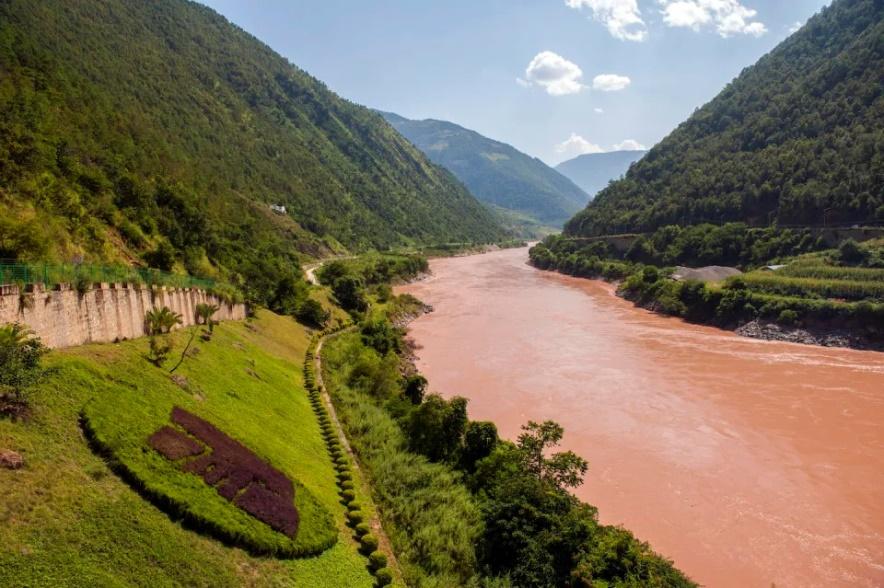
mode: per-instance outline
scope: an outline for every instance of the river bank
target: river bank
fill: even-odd
[[[884,358],[875,353],[759,340],[645,311],[616,296],[613,285],[537,270],[526,264],[527,252],[523,249],[431,262],[432,278],[396,289],[416,296],[436,309],[410,323],[409,334],[417,343],[417,365],[436,393],[467,396],[472,418],[493,420],[504,437],[514,438],[525,420],[551,418],[565,426],[565,446],[590,460],[590,472],[576,495],[598,506],[602,522],[625,525],[701,583],[716,586],[878,586],[884,582],[884,451],[884,400],[878,392],[884,385]]]

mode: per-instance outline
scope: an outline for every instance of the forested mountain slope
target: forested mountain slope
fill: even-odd
[[[253,37],[202,5],[184,0],[137,2],[121,0],[12,0],[0,2],[0,257],[123,261],[184,268],[195,274],[264,279],[295,265],[298,252],[318,253],[339,243],[352,248],[406,243],[494,239],[502,232],[490,213],[448,172],[435,165],[370,110],[344,100]],[[287,207],[287,214],[271,212],[270,203]]]
[[[391,125],[419,148],[432,160],[448,169],[458,177],[479,200],[494,207],[529,217],[542,224],[560,226],[585,205],[589,198],[577,185],[538,159],[528,156],[509,145],[488,138],[476,132],[447,121],[435,120],[411,120],[392,113],[381,113]]]
[[[630,165],[641,158],[646,152],[642,150],[632,150],[628,151],[615,151],[603,153],[591,153],[580,155],[557,165],[554,169],[570,179],[592,198],[613,180],[617,180],[628,170]]]
[[[651,230],[667,224],[736,221],[762,226],[775,219],[781,224],[850,223],[884,219],[884,3],[879,0],[836,0],[802,28],[734,80],[717,97],[697,111],[629,170],[628,175],[599,194],[593,202],[565,226],[568,234],[596,234]]]

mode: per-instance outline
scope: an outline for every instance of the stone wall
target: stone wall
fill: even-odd
[[[49,348],[59,348],[95,342],[109,342],[146,336],[144,317],[148,310],[165,306],[182,315],[183,327],[195,324],[195,309],[199,303],[208,303],[220,306],[213,318],[217,320],[243,320],[246,316],[245,304],[229,304],[199,289],[156,288],[135,284],[102,284],[95,284],[93,289],[81,294],[64,283],[48,291],[40,284],[30,286],[23,292],[15,285],[0,286],[0,325],[17,322],[29,326]]]

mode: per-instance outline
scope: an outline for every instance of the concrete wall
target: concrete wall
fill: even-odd
[[[165,306],[182,315],[183,327],[195,324],[195,309],[199,303],[210,303],[221,307],[213,318],[217,320],[243,320],[246,316],[245,304],[228,304],[202,290],[193,289],[155,288],[134,284],[113,284],[101,283],[82,295],[68,285],[62,285],[47,291],[40,284],[30,286],[23,294],[16,285],[0,286],[0,325],[17,322],[26,325],[34,331],[48,347],[59,348],[94,342],[109,342],[146,336],[144,317],[148,310]]]

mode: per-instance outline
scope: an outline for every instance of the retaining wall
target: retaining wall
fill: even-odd
[[[39,284],[28,286],[23,293],[16,285],[0,286],[0,325],[17,322],[28,326],[51,349],[97,342],[109,342],[146,336],[144,316],[147,311],[165,306],[182,316],[183,326],[196,324],[195,310],[199,303],[215,304],[220,308],[212,318],[216,320],[241,320],[246,318],[245,304],[229,304],[199,289],[153,288],[139,284],[101,283],[82,294],[64,283],[49,291]]]

